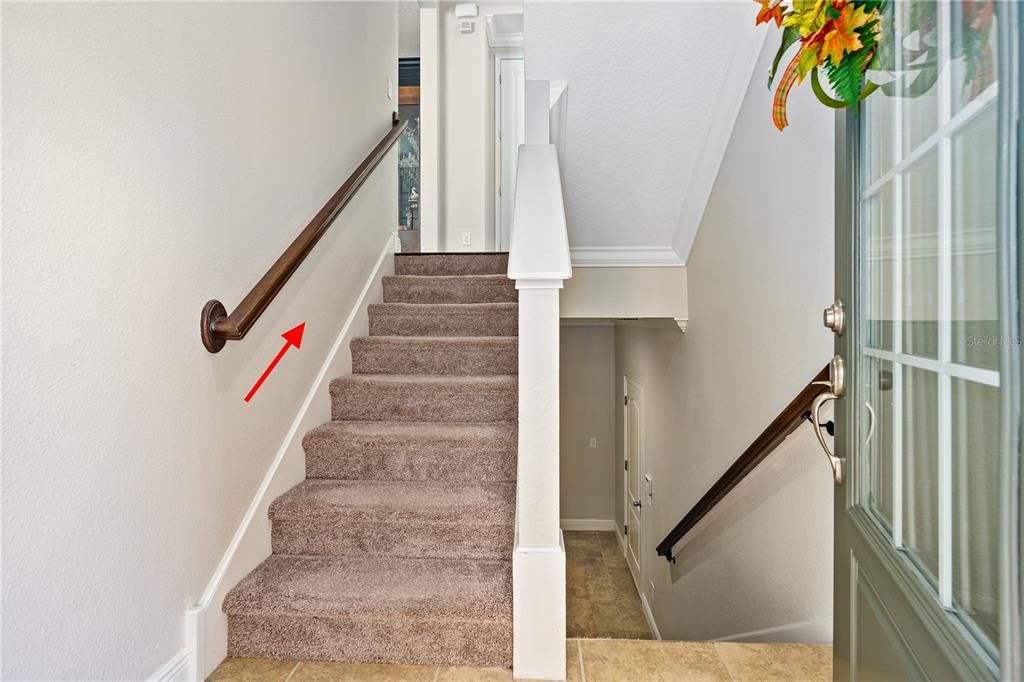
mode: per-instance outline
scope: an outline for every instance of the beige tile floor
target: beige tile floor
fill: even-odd
[[[567,643],[567,682],[773,682],[777,681],[826,682],[832,679],[831,647],[793,644],[759,644],[680,642],[609,639],[569,639]],[[497,668],[488,668],[382,665],[281,661],[258,659],[227,659],[209,678],[210,682],[307,682],[328,680],[342,682],[495,682],[512,680],[511,670]]]
[[[564,531],[566,546],[567,638],[651,639],[652,635],[643,612],[639,595],[622,553],[621,547],[614,532],[582,531]]]

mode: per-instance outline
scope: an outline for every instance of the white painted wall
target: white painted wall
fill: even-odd
[[[616,387],[625,373],[644,385],[647,468],[654,478],[654,501],[646,511],[643,555],[646,575],[642,585],[663,638],[697,640],[721,638],[830,641],[832,605],[832,477],[826,460],[807,425],[782,447],[679,548],[678,564],[672,565],[655,554],[655,546],[786,404],[821,369],[831,355],[832,337],[821,325],[821,311],[833,296],[833,113],[816,102],[806,86],[791,97],[790,127],[780,135],[770,121],[771,94],[763,85],[773,46],[767,45],[760,56],[687,264],[690,324],[685,335],[634,327],[616,327]],[[617,412],[617,443],[621,443],[621,411]]]
[[[420,5],[419,0],[399,0],[399,35],[398,40],[399,58],[420,57]]]
[[[612,324],[594,325],[563,325],[560,330],[560,504],[562,519],[609,520],[614,519],[615,503],[614,487],[615,475],[615,395],[614,348],[615,332]],[[595,447],[590,446],[590,438],[596,439]]]
[[[688,316],[686,268],[682,266],[670,267],[574,267],[574,277],[566,283],[561,295],[561,314],[563,318],[664,318],[685,321]]]
[[[143,679],[184,647],[184,609],[198,599],[220,560],[394,226],[397,185],[391,160],[376,173],[246,338],[210,356],[198,340],[199,310],[213,296],[232,307],[386,131],[393,105],[386,97],[386,79],[397,72],[396,3],[5,4],[3,8],[3,425],[3,679]],[[308,323],[302,349],[290,351],[250,405],[241,398],[283,342],[278,334],[303,320]]]
[[[617,258],[685,262],[711,183],[715,176],[763,35],[754,26],[755,13],[748,2],[637,2],[630,0],[591,2],[527,0],[524,4],[528,80],[568,81],[569,87],[566,145],[563,164],[569,226],[574,263]]]
[[[475,32],[464,35],[460,33],[459,22],[454,13],[456,2],[440,2],[442,83],[440,212],[441,236],[439,244],[444,251],[482,251],[488,247],[487,236],[494,232],[494,60],[487,42],[484,15],[521,12],[522,1],[491,0],[477,3],[480,16],[473,20]],[[471,244],[463,245],[462,236],[468,232]]]

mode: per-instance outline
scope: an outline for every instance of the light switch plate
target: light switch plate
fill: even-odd
[[[597,446],[597,439],[593,437],[592,436],[589,440],[589,447],[592,448],[596,448]]]
[[[394,88],[392,79],[389,76],[387,79],[387,96],[390,101],[394,101]]]
[[[462,245],[467,246],[471,246],[471,232],[462,232]]]

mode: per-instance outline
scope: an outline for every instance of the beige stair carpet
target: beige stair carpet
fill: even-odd
[[[222,606],[228,617],[228,656],[380,663],[443,665],[511,666],[512,642],[511,558],[514,522],[517,416],[517,291],[506,275],[508,254],[396,254],[395,276],[383,278],[384,302],[369,307],[370,336],[352,341],[353,376],[334,379],[330,388],[332,420],[305,435],[306,480],[273,502],[270,508],[272,555],[229,592]]]

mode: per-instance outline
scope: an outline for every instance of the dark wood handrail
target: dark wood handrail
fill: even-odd
[[[341,211],[350,201],[398,139],[407,126],[407,122],[399,120],[397,112],[393,112],[391,129],[359,165],[232,312],[228,314],[224,305],[219,300],[209,300],[203,308],[201,318],[201,336],[203,344],[209,352],[215,353],[222,349],[226,341],[242,339],[312,250]]]
[[[826,365],[799,393],[760,434],[661,542],[657,547],[657,554],[673,562],[672,548],[734,488],[761,463],[764,459],[809,417],[811,405],[817,396],[829,389],[819,382],[828,382],[830,368]]]

